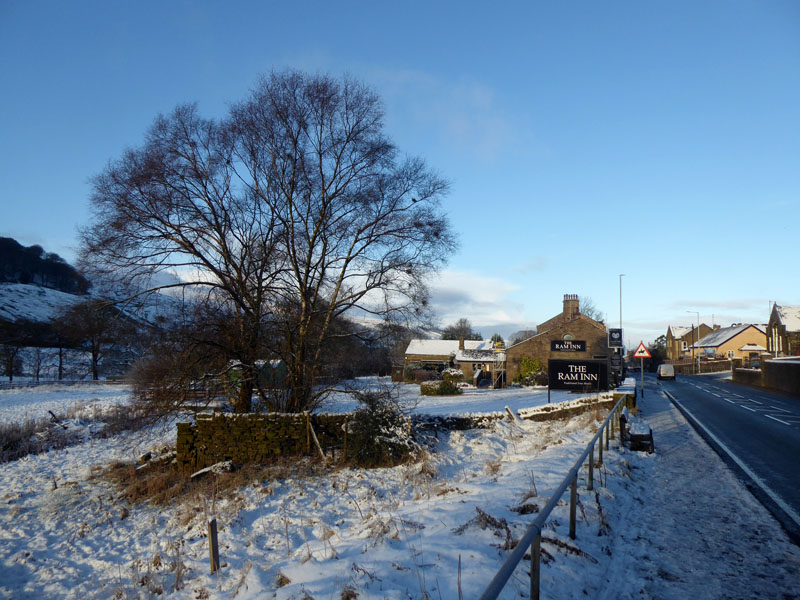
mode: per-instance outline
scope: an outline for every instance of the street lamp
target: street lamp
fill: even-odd
[[[620,274],[619,277],[619,284],[620,306],[620,324],[619,326],[621,330],[622,328],[622,277],[626,276],[624,274]]]
[[[695,335],[697,339],[693,344],[693,363],[695,367],[695,374],[699,373],[699,354],[698,357],[698,362],[695,364],[695,350],[696,342],[699,341],[699,312],[695,311],[687,310],[688,313],[693,313],[697,315],[697,331]]]

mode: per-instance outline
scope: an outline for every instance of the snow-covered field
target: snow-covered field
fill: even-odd
[[[319,478],[297,474],[248,486],[231,495],[198,498],[189,506],[126,505],[112,485],[91,475],[113,460],[131,460],[151,447],[174,443],[174,428],[122,434],[0,465],[0,596],[12,598],[389,598],[459,598],[477,598],[505,558],[509,539],[518,538],[543,505],[597,428],[593,412],[567,421],[544,423],[500,421],[491,429],[444,434],[425,462],[388,469],[340,469]],[[603,484],[588,492],[582,476],[577,540],[569,540],[567,503],[558,506],[543,535],[542,598],[797,598],[800,552],[663,398],[650,398],[643,409],[657,428],[655,455],[612,449],[595,473]],[[535,390],[476,391],[454,399],[416,398],[413,386],[403,386],[396,392],[425,412],[475,413],[533,406],[546,402],[546,392]],[[37,413],[37,406],[82,401],[76,391],[40,390],[0,392],[0,419],[7,421],[6,407],[17,415]],[[222,569],[209,575],[206,523],[212,512],[218,518]],[[519,568],[501,597],[527,597],[527,562]],[[93,386],[83,401],[122,402],[120,388],[103,396]],[[331,408],[346,409],[342,396],[332,399]]]
[[[87,416],[92,413],[104,410],[111,406],[125,404],[130,401],[130,387],[105,383],[88,382],[84,384],[62,385],[57,383],[27,388],[18,388],[7,390],[0,390],[0,424],[9,423],[21,423],[28,419],[39,420],[48,418],[50,411],[59,416],[75,411],[86,412]]]

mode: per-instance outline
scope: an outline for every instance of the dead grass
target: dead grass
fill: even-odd
[[[246,465],[229,473],[210,474],[201,478],[191,479],[191,473],[179,468],[176,464],[169,462],[153,462],[138,470],[136,464],[117,462],[112,464],[94,476],[110,481],[119,489],[121,498],[133,505],[148,502],[158,506],[165,506],[175,503],[194,502],[210,497],[233,496],[236,491],[247,486],[260,487],[263,493],[271,494],[271,481],[298,476],[315,476],[325,470],[318,462],[302,458],[286,458],[267,464],[258,464]]]

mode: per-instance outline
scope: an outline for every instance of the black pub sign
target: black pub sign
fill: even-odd
[[[551,340],[551,352],[586,352],[586,341],[582,340]]]
[[[605,391],[609,390],[608,381],[608,362],[604,360],[587,360],[548,359],[548,377],[550,389],[561,390],[592,391]]]

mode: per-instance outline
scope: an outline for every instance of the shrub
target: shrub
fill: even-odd
[[[353,418],[348,423],[348,454],[358,466],[369,468],[384,466],[393,466],[405,461],[417,447],[412,437],[409,424],[398,403],[392,396],[390,390],[371,390],[355,394],[361,405],[353,414]]]
[[[420,385],[420,394],[426,396],[441,396],[462,394],[464,392],[458,387],[457,383],[446,380],[439,380],[441,381],[425,382]]]
[[[442,371],[442,376],[444,380],[453,383],[460,383],[464,381],[464,375],[462,369],[449,368]]]

